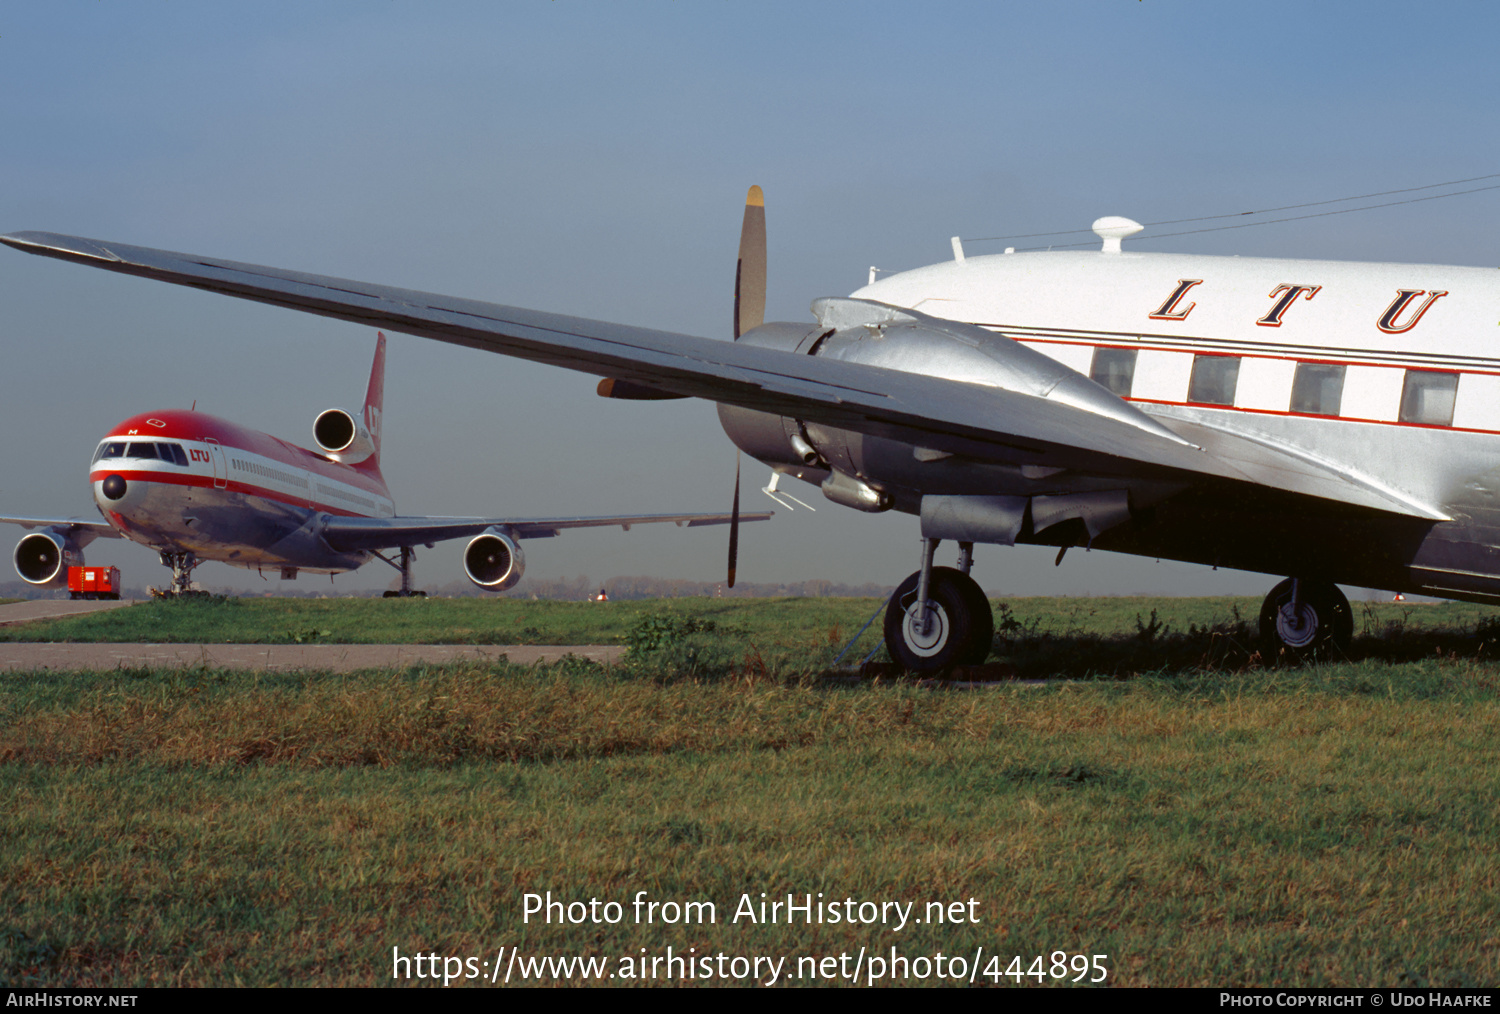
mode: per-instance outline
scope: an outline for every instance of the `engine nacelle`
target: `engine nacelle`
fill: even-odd
[[[745,332],[738,342],[804,356],[959,382],[1069,407],[1080,420],[1084,413],[1182,445],[1183,438],[1082,374],[1021,343],[978,326],[868,300],[827,298],[812,304],[817,325],[769,323]],[[720,403],[719,414],[724,431],[740,449],[782,473],[820,485],[828,500],[871,513],[897,507],[914,513],[920,502],[915,494],[941,486],[945,494],[979,495],[994,492],[985,473],[971,469],[943,471],[942,460],[953,456],[950,448],[924,446],[829,425]],[[1010,468],[1028,463],[1023,455],[1015,462],[998,461],[995,466]],[[788,363],[787,372],[796,375],[797,366]]]
[[[726,434],[740,449],[761,461],[815,483],[826,477],[828,465],[807,438],[805,427],[797,420],[773,414],[720,403],[717,411]],[[805,354],[816,348],[819,338],[827,333],[829,329],[807,324],[773,323],[763,325],[745,333],[739,340],[743,344]]]
[[[354,464],[365,460],[375,453],[376,445],[372,436],[365,427],[354,415],[343,409],[328,409],[316,417],[313,427],[313,434],[318,446],[324,453],[338,461],[347,464]]]
[[[487,529],[468,543],[464,555],[464,572],[475,585],[490,591],[504,591],[514,586],[524,574],[525,560],[519,542],[508,529],[497,526]]]
[[[25,535],[16,546],[13,556],[15,568],[20,577],[28,583],[43,587],[67,587],[68,567],[85,565],[82,547],[71,536],[50,528]]]

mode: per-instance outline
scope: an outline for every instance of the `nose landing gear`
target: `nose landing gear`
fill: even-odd
[[[171,570],[172,578],[170,586],[164,597],[187,597],[196,594],[192,589],[192,572],[200,562],[192,551],[160,551],[159,556],[160,562]]]
[[[1259,617],[1260,636],[1265,645],[1274,652],[1284,650],[1297,655],[1307,655],[1328,647],[1347,652],[1352,642],[1353,624],[1352,611],[1347,599],[1333,582],[1290,578],[1274,587],[1264,601]]]

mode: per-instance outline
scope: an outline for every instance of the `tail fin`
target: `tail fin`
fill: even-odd
[[[363,412],[364,425],[371,437],[374,447],[373,461],[378,463],[381,444],[381,421],[383,402],[383,389],[385,366],[386,339],[383,333],[378,333],[376,347]]]

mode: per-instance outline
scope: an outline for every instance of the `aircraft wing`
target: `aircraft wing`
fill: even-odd
[[[728,524],[732,515],[725,514],[666,514],[598,517],[494,519],[470,518],[422,517],[366,518],[330,517],[323,524],[322,535],[331,548],[341,552],[380,549],[429,544],[450,539],[475,536],[492,527],[503,527],[519,539],[551,537],[572,528],[619,526],[626,530],[637,524],[673,523],[681,527]],[[767,520],[774,512],[742,512],[738,518],[742,522]]]
[[[74,518],[31,518],[0,516],[0,523],[10,523],[19,525],[26,529],[59,527],[72,529],[79,534],[87,533],[90,538],[100,537],[121,538],[124,537],[107,522]]]
[[[664,391],[788,416],[987,461],[1069,468],[1101,475],[1228,480],[1424,519],[1444,519],[1441,510],[1325,462],[1272,445],[1215,435],[1219,452],[1171,435],[1025,393],[896,370],[757,347],[279,269],[49,233],[23,232],[0,236],[0,241],[23,251],[384,328],[617,379]]]

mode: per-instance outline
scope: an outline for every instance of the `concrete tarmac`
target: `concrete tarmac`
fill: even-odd
[[[92,600],[39,599],[0,605],[0,626],[22,623],[44,619],[50,619],[132,606],[138,600]]]
[[[390,669],[422,664],[462,661],[487,662],[506,660],[518,664],[554,661],[569,654],[599,662],[616,662],[626,649],[621,645],[545,646],[393,644],[171,644],[50,642],[0,642],[0,671],[50,670],[65,671],[152,667],[177,668],[199,666],[272,671],[311,670],[346,672],[361,669]],[[0,626],[129,606],[132,600],[109,601],[35,600],[0,606]]]

